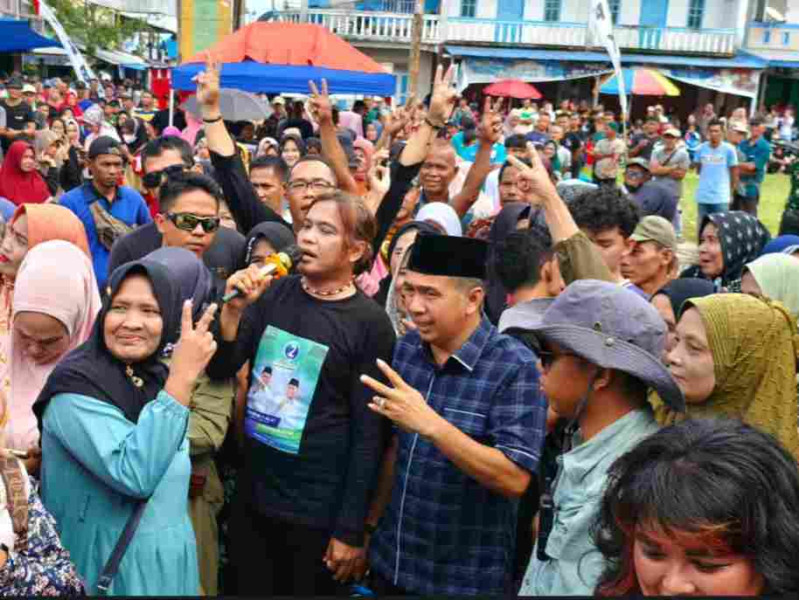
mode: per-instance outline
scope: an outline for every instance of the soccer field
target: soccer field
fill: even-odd
[[[788,176],[784,174],[767,174],[762,186],[758,217],[769,230],[773,237],[777,235],[780,219],[785,206],[790,188],[790,181]],[[683,222],[683,235],[687,241],[696,242],[697,238],[696,228],[697,206],[694,200],[694,195],[698,180],[698,174],[694,171],[690,171],[684,181],[684,191],[681,203]]]

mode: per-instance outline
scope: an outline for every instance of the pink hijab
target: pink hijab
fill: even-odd
[[[19,312],[36,312],[53,316],[66,327],[69,339],[69,345],[66,354],[87,340],[102,305],[91,261],[77,246],[62,240],[53,240],[38,245],[29,251],[22,263],[16,279],[13,302],[13,320]],[[5,428],[5,446],[25,451],[39,439],[36,419],[32,411],[33,404],[58,361],[47,364],[36,364],[26,357],[21,346],[17,341],[16,333],[12,328],[10,356],[11,390],[7,408],[10,419]]]
[[[189,111],[184,111],[187,125],[183,130],[180,136],[193,147],[195,144],[197,135],[203,126],[202,121],[196,117]]]

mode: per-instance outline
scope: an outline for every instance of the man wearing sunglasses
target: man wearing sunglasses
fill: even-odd
[[[177,137],[161,137],[147,143],[142,152],[145,173],[143,183],[155,197],[158,204],[158,211],[152,223],[119,240],[113,247],[109,264],[109,273],[119,265],[138,259],[163,246],[177,246],[186,248],[198,256],[218,279],[219,284],[239,268],[244,251],[245,238],[235,230],[219,227],[219,213],[222,200],[221,190],[214,180],[209,177],[197,174],[190,170],[193,163],[193,155],[187,142]]]

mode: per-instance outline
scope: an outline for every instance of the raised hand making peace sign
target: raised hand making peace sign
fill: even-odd
[[[197,103],[201,110],[203,119],[218,117],[219,112],[220,88],[220,68],[218,62],[214,59],[210,53],[206,53],[206,60],[205,69],[196,75],[193,80],[197,85]]]
[[[311,97],[309,101],[309,107],[311,114],[315,121],[321,125],[332,122],[333,118],[332,108],[333,108],[329,95],[328,86],[326,79],[321,79],[321,94],[312,80],[308,82],[311,93]]]
[[[436,70],[430,104],[428,111],[428,119],[433,126],[443,128],[449,119],[455,107],[458,95],[453,86],[454,66],[450,65],[445,74],[443,70],[443,65],[439,65]]]
[[[217,310],[217,304],[213,304],[208,307],[195,326],[192,319],[192,302],[188,300],[183,303],[181,323],[181,335],[172,355],[169,378],[165,387],[170,394],[183,405],[188,406],[191,396],[193,385],[206,368],[217,349],[217,343],[209,329]]]
[[[492,97],[486,97],[485,99],[481,122],[479,132],[480,137],[483,141],[492,145],[499,142],[502,136],[502,131],[503,125],[501,111],[503,101],[502,97],[492,104]]]
[[[382,360],[378,360],[377,365],[393,387],[386,386],[373,378],[366,375],[361,375],[361,382],[373,390],[378,394],[369,405],[370,409],[390,419],[406,432],[417,433],[428,439],[432,437],[434,432],[443,419],[435,410],[428,405],[422,394],[405,382],[398,373]]]

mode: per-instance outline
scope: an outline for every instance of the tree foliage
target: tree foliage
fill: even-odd
[[[120,47],[122,43],[138,32],[149,31],[147,24],[138,20],[125,18],[117,12],[109,8],[86,1],[80,0],[46,0],[53,10],[66,31],[73,40],[78,40],[83,43],[88,54],[93,54],[97,48],[106,49],[112,49]]]

